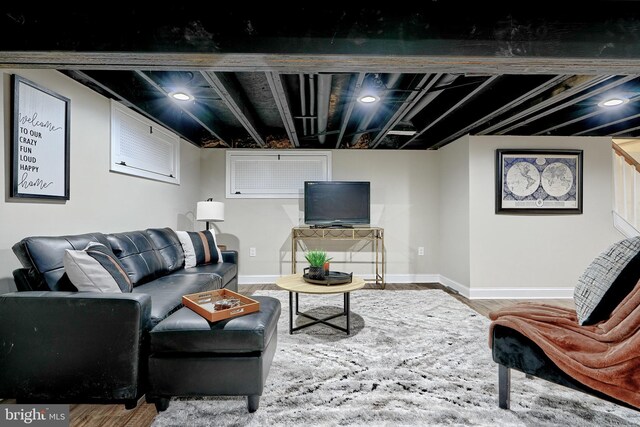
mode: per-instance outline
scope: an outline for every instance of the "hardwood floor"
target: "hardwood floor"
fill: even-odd
[[[70,406],[70,427],[119,427],[123,426],[140,427],[146,427],[151,425],[156,415],[156,410],[154,405],[146,403],[143,397],[136,408],[132,410],[126,410],[123,405],[110,405],[76,404]],[[384,291],[425,290],[440,289],[450,294],[457,299],[482,315],[487,317],[490,312],[524,300],[503,299],[497,300],[470,300],[440,284],[394,284],[388,283]],[[279,290],[275,285],[240,285],[239,289],[241,293],[249,296],[260,290]],[[565,299],[551,299],[547,300],[534,300],[539,302],[573,308],[573,300]],[[366,284],[365,289],[375,288],[370,284]],[[1,403],[15,403],[15,401],[8,400]]]

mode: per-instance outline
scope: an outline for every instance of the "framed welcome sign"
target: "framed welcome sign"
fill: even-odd
[[[12,134],[11,157],[11,197],[22,198],[37,198],[69,200],[69,190],[70,100],[17,75],[13,75],[12,97]]]

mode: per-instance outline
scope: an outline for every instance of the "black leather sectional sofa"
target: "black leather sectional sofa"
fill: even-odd
[[[148,386],[149,335],[156,325],[181,307],[181,295],[222,288],[237,291],[237,251],[222,251],[224,263],[184,268],[184,253],[176,233],[169,228],[157,228],[112,234],[92,233],[69,236],[28,237],[15,244],[13,250],[24,267],[13,272],[18,291],[0,296],[0,398],[15,398],[21,401],[101,402],[122,403],[133,408]],[[131,293],[76,292],[64,271],[63,258],[66,249],[82,250],[92,240],[109,246],[122,263],[134,287]]]

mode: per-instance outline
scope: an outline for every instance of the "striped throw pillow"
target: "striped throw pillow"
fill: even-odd
[[[185,260],[185,268],[189,268],[205,264],[223,263],[222,256],[220,249],[217,246],[215,234],[210,230],[198,232],[176,231],[184,252]]]
[[[118,259],[113,253],[112,250],[103,244],[96,242],[91,242],[82,250],[66,250],[63,259],[64,268],[70,280],[79,291],[103,292],[131,292],[133,287],[131,282],[124,268]]]

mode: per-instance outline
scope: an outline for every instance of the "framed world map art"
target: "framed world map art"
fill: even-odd
[[[496,213],[535,214],[582,214],[582,188],[583,150],[501,149],[497,149],[496,154]]]

